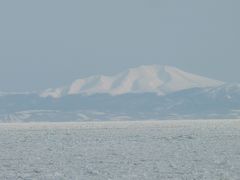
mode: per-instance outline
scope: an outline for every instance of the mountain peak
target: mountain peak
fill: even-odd
[[[105,93],[113,95],[119,95],[129,93],[156,93],[159,95],[165,95],[174,92],[186,89],[198,87],[213,87],[218,86],[223,84],[223,82],[207,78],[189,73],[183,71],[177,68],[169,66],[155,65],[143,65],[138,67],[130,69],[121,73],[112,76],[98,75],[76,80],[68,87],[59,88],[55,89],[49,89],[45,91],[40,95],[44,97],[51,96],[56,98],[64,95],[83,94],[89,95],[94,94],[101,93]]]

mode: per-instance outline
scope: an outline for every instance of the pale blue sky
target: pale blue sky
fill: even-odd
[[[16,91],[37,90],[64,85],[77,78],[95,74],[110,74],[143,64],[163,64],[175,66],[187,71],[230,82],[240,82],[240,22],[240,0],[234,0],[41,0],[37,1],[29,0],[8,0],[0,2],[0,91]]]

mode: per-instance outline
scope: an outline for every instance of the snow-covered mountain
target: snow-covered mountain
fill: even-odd
[[[104,93],[112,95],[120,95],[130,93],[155,93],[159,95],[164,95],[182,90],[199,87],[203,88],[208,87],[215,87],[223,84],[223,82],[188,73],[174,67],[167,66],[151,65],[147,65],[145,66],[141,66],[136,68],[132,68],[126,71],[112,76],[98,75],[76,80],[69,86],[53,89],[48,89],[41,93],[41,97],[46,97],[50,96],[56,98],[58,98],[67,95],[83,94],[88,95],[99,94]]]
[[[112,76],[94,76],[77,80],[70,85],[60,88],[46,90],[40,95],[37,93],[9,93],[0,95],[0,122],[18,122],[47,121],[51,122],[56,121],[90,121],[113,120],[122,120],[169,119],[203,119],[240,118],[240,84],[229,84],[185,72],[174,67],[166,66],[150,65],[152,66],[140,66]]]

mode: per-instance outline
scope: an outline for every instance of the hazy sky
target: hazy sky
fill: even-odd
[[[230,82],[240,82],[240,10],[240,0],[234,0],[41,0],[37,1],[29,0],[6,0],[0,2],[0,91],[14,91],[37,90],[61,86],[77,78],[95,74],[110,74],[119,72],[128,68],[144,64],[163,64],[175,66],[187,71]]]

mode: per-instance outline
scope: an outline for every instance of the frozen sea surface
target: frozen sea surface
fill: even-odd
[[[167,179],[186,180],[200,179],[219,180],[240,180],[240,121],[236,120],[213,120],[211,121],[155,121],[133,122],[99,122],[69,123],[7,124],[0,124],[0,180],[7,180],[83,180],[163,180]]]

